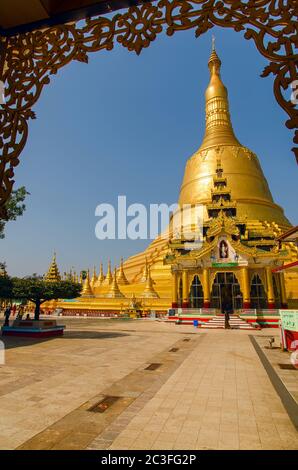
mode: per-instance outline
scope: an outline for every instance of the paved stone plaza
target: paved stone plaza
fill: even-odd
[[[64,337],[39,341],[25,338],[5,338],[6,350],[6,365],[0,367],[0,449],[7,449],[249,449],[298,449],[298,435],[254,348],[249,336],[262,337],[263,343],[268,335],[278,336],[278,331],[197,330],[192,327],[148,320],[125,321],[92,319],[66,319],[67,328]],[[117,401],[103,413],[98,412],[97,404],[107,396],[118,397]],[[291,377],[291,385],[295,388],[295,379],[295,371]]]

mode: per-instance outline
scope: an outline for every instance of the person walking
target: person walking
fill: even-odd
[[[18,320],[22,320],[22,318],[24,314],[24,306],[22,305],[20,305],[18,310],[17,317]]]
[[[5,308],[4,317],[5,317],[4,326],[9,326],[9,318],[11,314],[11,306],[7,306],[6,310]]]
[[[16,304],[13,304],[12,308],[11,309],[12,315],[15,316],[17,308]]]
[[[231,328],[230,325],[229,321],[230,317],[230,314],[228,310],[225,310],[224,314],[225,316],[225,329],[229,329]]]
[[[227,295],[227,291],[226,293],[225,291],[222,300],[222,313],[224,314],[225,318],[225,329],[230,329],[231,327],[229,322],[230,318],[230,314],[232,313],[233,309],[232,301],[231,297]]]

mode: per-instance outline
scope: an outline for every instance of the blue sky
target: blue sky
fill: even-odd
[[[272,89],[273,77],[259,78],[263,68],[267,65],[265,59],[257,52],[253,42],[244,40],[241,33],[216,28],[196,40],[193,31],[178,33],[169,39],[164,33],[138,57],[118,44],[113,51],[89,54],[89,65],[74,62],[58,72],[51,80],[34,109],[38,118],[30,123],[30,135],[19,166],[16,170],[16,187],[24,185],[30,193],[25,214],[15,222],[7,223],[5,240],[1,240],[1,259],[6,260],[11,275],[24,275],[36,272],[42,274],[47,270],[53,251],[57,251],[57,261],[62,272],[73,266],[78,270],[107,262],[109,256],[113,264],[118,263],[121,256],[127,257],[143,249],[149,243],[143,240],[98,241],[95,236],[94,230],[97,219],[94,214],[96,206],[104,201],[115,205],[118,195],[126,195],[128,204],[136,202],[145,204],[165,202],[171,204],[177,201],[186,161],[199,146],[204,132],[204,94],[209,78],[207,64],[211,47],[211,34],[215,32],[217,51],[223,63],[222,78],[229,91],[231,112],[234,129],[239,140],[257,153],[276,202],[284,207],[286,214],[293,224],[298,224],[297,202],[297,167],[292,151],[292,133],[283,125],[287,117],[275,101]]]

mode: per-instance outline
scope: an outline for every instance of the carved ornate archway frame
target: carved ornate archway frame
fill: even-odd
[[[289,129],[295,129],[294,143],[298,143],[298,111],[290,99],[285,98],[285,93],[290,91],[292,83],[297,80],[298,56],[294,49],[298,47],[297,0],[228,0],[224,1],[212,0],[161,0],[153,4],[149,2],[139,6],[132,6],[123,13],[118,13],[110,19],[106,17],[96,17],[84,20],[83,25],[65,24],[6,37],[0,37],[0,78],[5,84],[6,104],[0,107],[0,216],[5,217],[4,205],[13,188],[14,167],[18,165],[20,155],[25,145],[28,134],[28,120],[35,118],[33,107],[40,96],[44,86],[49,84],[51,75],[73,60],[88,62],[88,53],[103,50],[112,50],[116,42],[138,54],[155,40],[156,36],[164,30],[170,36],[178,31],[194,29],[197,38],[214,26],[228,27],[238,32],[243,31],[245,39],[252,39],[258,51],[269,61],[261,76],[275,75],[274,92],[277,101],[289,116],[286,125]],[[298,163],[298,148],[294,148],[295,155]]]

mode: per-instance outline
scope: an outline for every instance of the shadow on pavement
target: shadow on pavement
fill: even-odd
[[[94,331],[76,331],[66,330],[63,336],[43,338],[18,337],[0,336],[0,340],[4,343],[6,350],[19,347],[24,347],[47,342],[48,341],[57,340],[64,339],[62,340],[81,339],[111,339],[120,337],[129,336],[129,333],[112,332],[102,331],[104,332]]]

